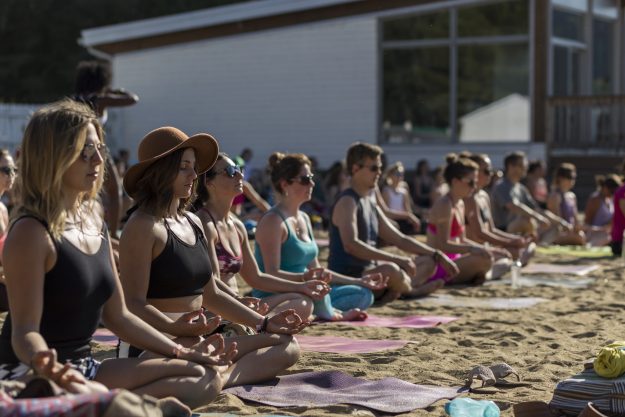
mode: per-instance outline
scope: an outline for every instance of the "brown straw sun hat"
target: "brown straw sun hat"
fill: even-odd
[[[137,185],[147,168],[152,164],[162,158],[180,149],[191,148],[195,149],[195,155],[197,163],[197,170],[198,174],[203,173],[210,169],[215,162],[219,152],[218,143],[211,135],[204,133],[199,133],[190,137],[180,130],[173,127],[161,127],[150,132],[141,140],[138,150],[138,156],[139,162],[128,169],[124,176],[123,183],[124,189],[132,198],[138,190]]]

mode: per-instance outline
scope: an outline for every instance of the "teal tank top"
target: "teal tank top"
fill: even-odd
[[[280,269],[287,272],[298,273],[302,273],[306,271],[310,262],[318,256],[318,247],[314,239],[309,221],[307,227],[310,239],[309,243],[298,238],[295,233],[291,231],[289,224],[279,210],[273,210],[281,217],[287,228],[287,238],[281,245]],[[261,271],[265,272],[264,264],[261,252],[258,243],[255,246],[255,257]]]

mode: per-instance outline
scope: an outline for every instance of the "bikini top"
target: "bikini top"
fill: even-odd
[[[450,229],[449,234],[450,239],[461,237],[464,233],[465,226],[459,222],[456,214],[452,210],[452,220]],[[427,228],[433,235],[437,235],[437,229],[436,224],[428,223]]]
[[[241,237],[237,231],[237,236],[239,239],[239,255],[235,256],[226,250],[223,246],[217,225],[209,210],[202,206],[202,210],[207,213],[214,225],[217,232],[218,241],[215,244],[215,250],[219,265],[220,275],[222,279],[238,273],[241,269],[243,261],[242,256],[242,244]]]
[[[172,298],[199,295],[203,294],[204,287],[212,277],[212,270],[208,252],[208,247],[202,229],[184,213],[185,217],[193,229],[196,239],[194,245],[189,245],[176,235],[164,219],[163,223],[167,231],[167,240],[163,250],[151,263],[149,284],[146,298]]]
[[[111,262],[109,240],[106,225],[102,227],[100,248],[93,254],[87,254],[63,237],[58,240],[51,235],[47,222],[35,216],[24,215],[40,222],[51,236],[56,251],[56,261],[52,269],[45,273],[43,284],[42,312],[39,327],[39,332],[50,348],[56,348],[59,362],[89,356],[91,351],[89,342],[100,321],[103,306],[113,293],[116,285],[116,280]],[[4,322],[0,339],[0,363],[19,363],[11,344],[12,326],[11,328],[10,312]],[[20,217],[13,225],[22,219]]]

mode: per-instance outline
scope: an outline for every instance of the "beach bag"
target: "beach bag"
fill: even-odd
[[[586,406],[588,402],[592,402],[595,408],[604,413],[611,416],[625,416],[625,375],[617,378],[607,378],[601,377],[595,373],[593,369],[589,368],[580,373],[569,378],[561,381],[556,386],[553,397],[549,405],[553,409],[569,415],[578,415]]]

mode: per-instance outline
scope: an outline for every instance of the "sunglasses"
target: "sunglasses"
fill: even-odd
[[[0,167],[0,172],[3,173],[8,176],[16,175],[17,173],[17,168],[13,167],[5,166],[4,167]]]
[[[363,164],[357,164],[362,168],[367,168],[372,172],[376,172],[374,173],[380,172],[382,168],[381,165],[374,164],[372,165],[367,166]]]
[[[310,185],[313,181],[314,176],[315,175],[312,174],[308,175],[303,175],[295,178],[295,179],[288,181],[292,183],[297,182],[302,185],[307,186],[305,185]]]
[[[91,143],[85,144],[81,152],[81,156],[84,161],[91,161],[97,152],[103,159],[107,151],[106,145],[102,143],[96,144]]]
[[[236,165],[228,165],[222,170],[217,172],[216,174],[224,173],[224,174],[230,178],[234,178],[237,174],[237,173],[243,175],[243,168],[240,167]]]
[[[464,178],[460,180],[465,183],[470,187],[475,189],[476,185],[477,184],[475,179],[471,179],[467,181]]]

